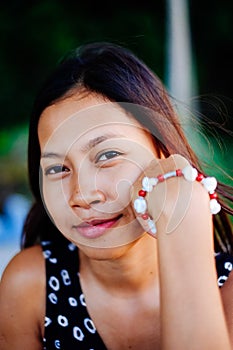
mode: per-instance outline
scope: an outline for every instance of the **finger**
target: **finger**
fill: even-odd
[[[184,180],[183,177],[175,177],[159,183],[155,187],[152,192],[148,193],[145,201],[141,201],[142,204],[148,202],[147,205],[148,211],[156,222],[158,220],[163,212],[165,215],[167,224],[166,227],[166,232],[170,233],[174,231],[183,219],[188,209],[192,193],[192,183]],[[142,180],[145,175],[150,178],[155,177],[159,178],[160,175],[163,175],[178,169],[184,169],[189,163],[184,157],[178,154],[176,154],[161,160],[156,159],[151,162],[149,166],[140,177],[134,186],[133,201],[136,199],[142,186]],[[144,221],[136,212],[136,215],[139,219],[140,224],[148,231],[148,220]]]

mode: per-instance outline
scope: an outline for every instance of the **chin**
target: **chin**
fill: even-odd
[[[78,244],[77,245],[79,249],[80,255],[84,254],[87,258],[100,261],[105,261],[114,260],[123,257],[129,250],[132,247],[137,243],[138,239],[136,239],[136,240],[127,244],[115,247],[102,248],[86,246]]]

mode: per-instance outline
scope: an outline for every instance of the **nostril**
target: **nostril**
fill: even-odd
[[[103,193],[99,191],[95,190],[88,190],[84,193],[80,193],[80,191],[74,191],[72,194],[69,202],[72,207],[79,207],[90,208],[90,206],[97,205],[97,204],[105,202],[105,197]]]

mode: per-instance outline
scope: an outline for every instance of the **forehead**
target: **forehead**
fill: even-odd
[[[41,147],[49,143],[59,143],[62,139],[63,146],[67,142],[67,147],[78,140],[84,140],[90,137],[94,137],[98,134],[111,133],[125,134],[125,136],[136,136],[145,132],[139,122],[138,122],[128,113],[116,103],[111,102],[100,95],[92,94],[80,95],[82,94],[76,94],[46,108],[43,112],[39,121],[38,130],[39,139]]]

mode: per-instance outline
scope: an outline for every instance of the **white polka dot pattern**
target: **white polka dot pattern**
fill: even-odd
[[[219,253],[215,255],[217,273],[218,277],[217,282],[219,287],[222,287],[225,282],[228,278],[229,275],[233,268],[233,258],[231,255],[224,253]]]
[[[43,350],[54,350],[58,349],[63,350],[107,350],[97,331],[95,326],[87,311],[85,297],[82,291],[79,279],[78,260],[78,250],[73,244],[63,238],[63,240],[55,243],[48,241],[41,243],[46,263],[46,275],[47,287],[46,300],[45,333],[43,341]],[[227,279],[229,274],[233,268],[233,256],[223,253],[218,253],[215,257],[216,261],[217,281],[219,287],[221,287]]]
[[[48,240],[41,243],[46,264],[46,274],[47,286],[46,301],[45,334],[43,341],[43,350],[53,350],[57,349],[64,350],[80,350],[84,349],[89,350],[107,350],[96,329],[94,323],[88,313],[86,306],[85,297],[80,287],[78,268],[78,248],[68,241],[64,240],[64,242],[54,244]]]

